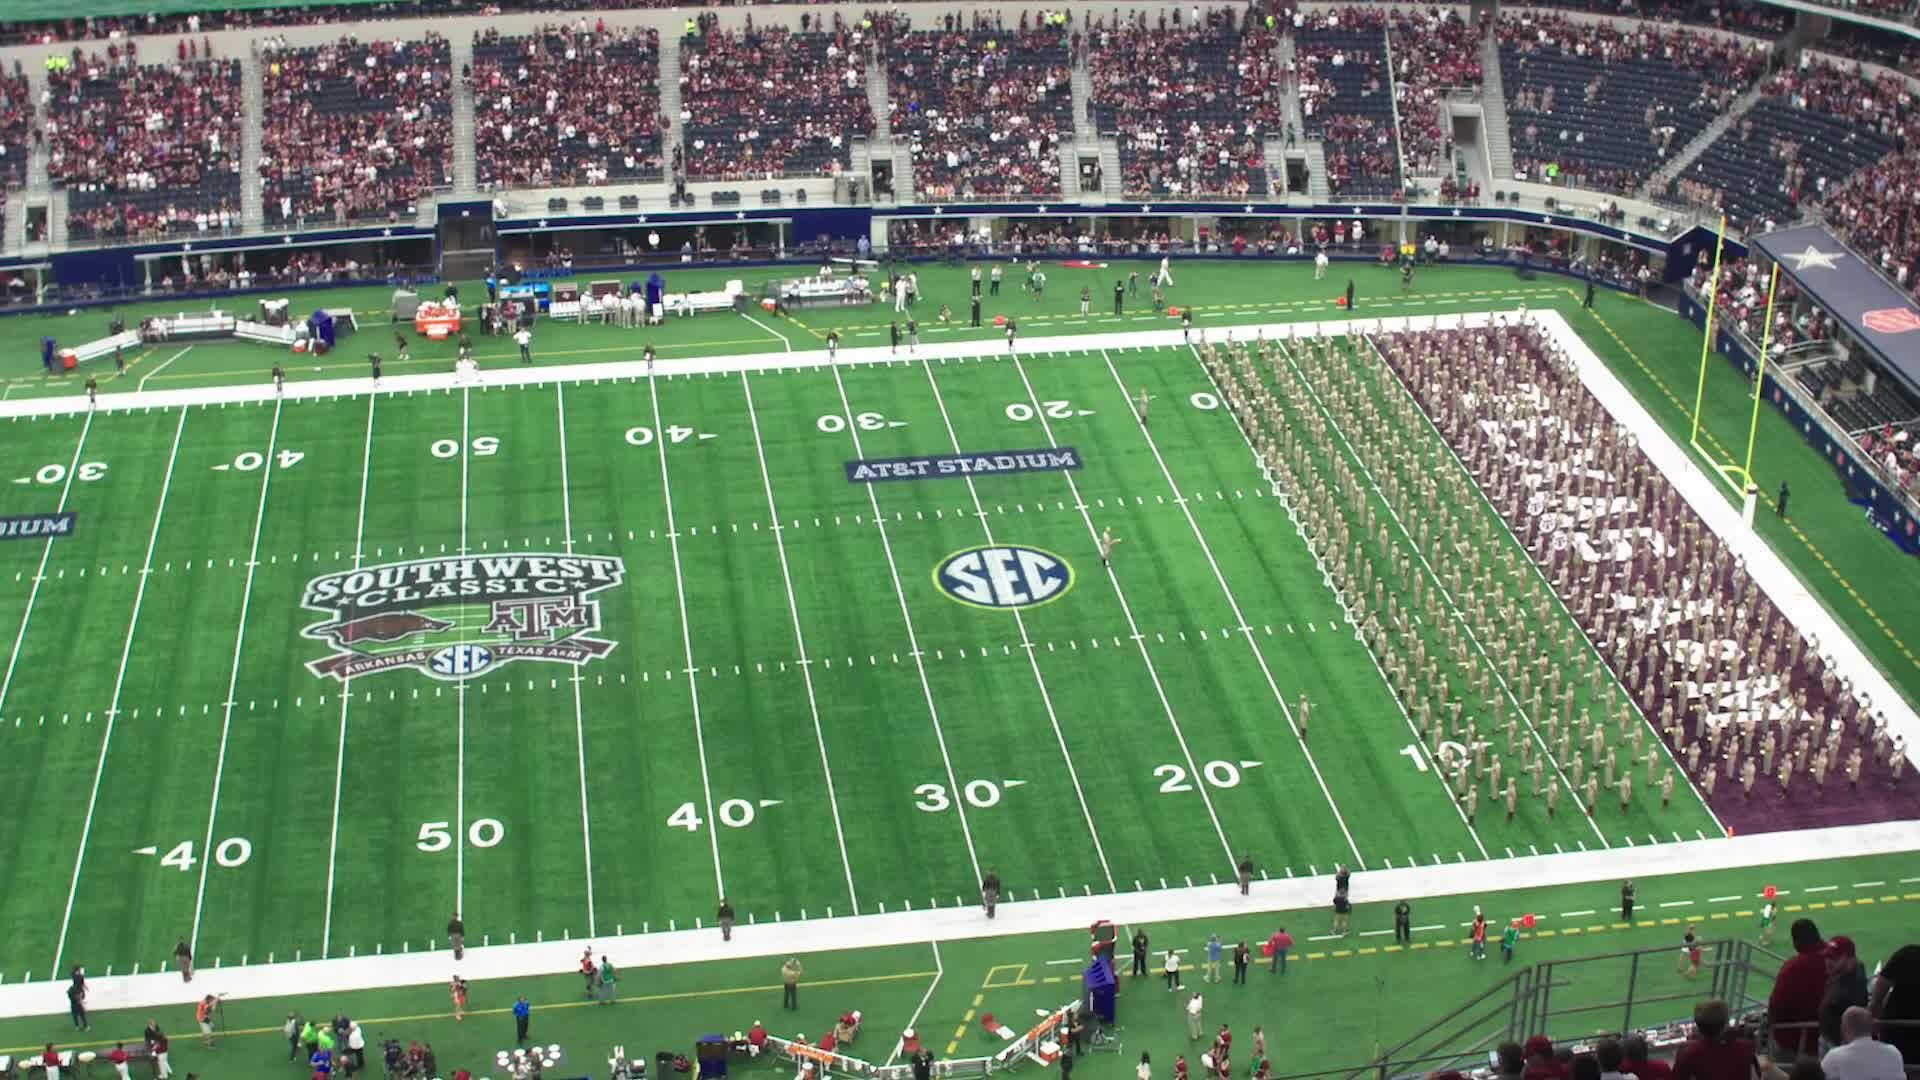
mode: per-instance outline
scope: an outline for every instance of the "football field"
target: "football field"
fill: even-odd
[[[1016,900],[1228,881],[1242,855],[1273,877],[1696,839],[1717,828],[1694,794],[1592,819],[1525,800],[1513,821],[1488,806],[1468,825],[1301,536],[1192,350],[1096,347],[1015,360],[989,347],[965,359],[582,381],[11,420],[0,448],[0,514],[73,511],[72,536],[0,543],[0,737],[14,766],[16,819],[0,840],[13,883],[0,900],[4,978],[157,969],[184,935],[204,966],[435,948],[458,910],[475,945],[709,925],[722,895],[747,923],[970,904],[990,869]],[[942,456],[981,472],[851,483],[849,462]],[[1103,567],[1097,537],[1108,529],[1119,542]]]

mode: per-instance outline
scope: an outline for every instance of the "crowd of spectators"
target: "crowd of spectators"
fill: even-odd
[[[0,74],[0,223],[5,221],[5,207],[8,189],[24,183],[31,146],[33,123],[33,104],[28,81],[17,67],[13,74]]]
[[[1118,135],[1123,191],[1128,195],[1244,197],[1269,193],[1269,180],[1265,166],[1265,137],[1279,135],[1285,127],[1283,88],[1276,59],[1277,35],[1257,14],[1224,7],[1185,19],[1177,8],[1152,25],[1142,11],[1112,27],[1099,19],[1086,31],[1087,61],[1092,91],[1088,111],[1101,133]]]
[[[68,189],[70,237],[148,237],[193,229],[196,214],[238,211],[242,102],[240,66],[236,61],[201,56],[198,43],[182,42],[180,60],[143,65],[133,42],[110,44],[104,54],[73,53],[69,64],[48,69],[43,131],[49,150],[48,179]]]
[[[1920,152],[1910,151],[1884,158],[1859,171],[1827,192],[1822,202],[1826,222],[1862,256],[1876,262],[1883,273],[1913,295],[1920,296],[1920,188]]]
[[[1733,127],[1707,148],[1686,172],[1680,191],[1690,200],[1725,212],[1737,227],[1758,231],[1796,218],[1805,203],[1824,199],[1831,188],[1905,144],[1915,119],[1914,99],[1903,80],[1892,74],[1871,75],[1855,64],[1833,64],[1803,55],[1800,65],[1773,74],[1762,85],[1763,98]]]
[[[909,142],[916,193],[921,200],[1023,194],[1057,196],[1061,190],[1060,138],[1072,130],[1069,34],[1066,26],[1023,11],[1016,26],[1007,26],[998,14],[975,12],[967,22],[950,15],[943,30],[908,30],[902,16],[882,23],[894,136]]]
[[[740,180],[839,174],[851,164],[851,139],[871,135],[875,119],[866,90],[865,69],[868,42],[864,31],[838,20],[834,32],[795,32],[782,28],[754,28],[750,18],[744,33],[719,30],[717,20],[707,19],[700,33],[682,40],[681,121],[689,153],[686,159],[689,180]]]
[[[1306,132],[1322,137],[1329,190],[1336,196],[1391,198],[1400,196],[1400,157],[1385,57],[1388,8],[1346,7],[1309,14],[1297,10],[1293,15],[1299,98]]]
[[[1480,44],[1485,32],[1485,25],[1465,22],[1453,10],[1436,8],[1428,12],[1394,10],[1389,26],[1403,155],[1410,171],[1420,175],[1451,175],[1452,125],[1445,107],[1443,92],[1456,88],[1470,88],[1477,98],[1483,82]]]
[[[260,173],[266,222],[395,220],[414,209],[418,197],[449,182],[451,165],[451,50],[446,38],[429,33],[424,41],[361,41],[350,36],[320,47],[294,48],[271,42],[262,57],[264,99]]]
[[[1768,55],[1762,42],[1640,24],[1624,29],[1608,23],[1572,20],[1556,14],[1500,19],[1497,26],[1516,172],[1521,179],[1549,182],[1571,177],[1578,186],[1626,194],[1641,186],[1670,154],[1678,151],[1702,131],[1763,73]]]
[[[595,185],[615,180],[656,180],[661,178],[664,119],[661,115],[658,34],[653,29],[609,31],[603,22],[589,28],[584,18],[569,28],[553,24],[525,37],[504,37],[491,29],[475,37],[471,70],[464,73],[474,95],[476,180],[483,191],[500,188]]]

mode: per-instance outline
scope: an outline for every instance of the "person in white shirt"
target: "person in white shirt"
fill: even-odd
[[[527,364],[532,362],[530,347],[532,336],[527,328],[523,327],[514,334],[514,339],[519,348],[521,362]]]
[[[1843,1013],[1841,1029],[1845,1042],[1829,1051],[1820,1061],[1827,1080],[1903,1080],[1905,1075],[1902,1056],[1898,1049],[1873,1037],[1874,1018],[1866,1007],[1852,1006]]]

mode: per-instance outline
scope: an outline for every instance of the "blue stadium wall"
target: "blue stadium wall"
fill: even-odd
[[[1404,221],[1415,227],[1429,222],[1475,222],[1549,228],[1634,246],[1666,260],[1668,280],[1683,276],[1707,232],[1698,228],[1674,238],[1602,224],[1581,217],[1501,208],[1348,204],[1193,203],[1151,202],[1096,204],[1013,202],[882,207],[790,206],[777,208],[549,216],[496,222],[500,236],[590,228],[618,228],[652,224],[681,226],[785,221],[791,244],[810,243],[822,238],[850,243],[871,235],[875,219],[941,220],[947,218],[1000,217],[1038,222],[1064,217],[1141,216],[1223,216],[1310,220],[1362,218],[1383,226]],[[413,224],[185,240],[69,251],[44,259],[0,258],[0,271],[50,261],[53,280],[65,285],[129,286],[145,280],[141,257],[214,252],[260,251],[384,239],[435,239],[438,230]],[[441,217],[491,215],[491,205],[483,201],[442,204]]]

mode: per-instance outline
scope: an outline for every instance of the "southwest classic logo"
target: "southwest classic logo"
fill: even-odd
[[[959,551],[947,557],[933,572],[934,583],[953,600],[975,607],[1004,610],[1035,606],[1056,600],[1072,588],[1072,570],[1060,556],[1043,550],[1015,545],[984,545]]]
[[[519,659],[582,666],[609,653],[616,644],[590,636],[600,628],[599,603],[591,597],[624,582],[624,563],[615,557],[516,553],[414,560],[338,572],[313,579],[306,585],[302,606],[327,616],[303,630],[304,637],[329,643],[336,651],[307,665],[316,676],[346,679],[409,666],[441,680],[458,682]]]

